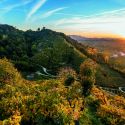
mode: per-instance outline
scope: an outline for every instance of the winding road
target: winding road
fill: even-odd
[[[114,89],[115,88],[102,87],[97,87],[101,89],[102,89],[110,94],[114,96],[117,95],[124,96],[125,98],[125,87],[121,87]]]
[[[43,76],[51,78],[57,78],[57,76],[55,76],[49,73],[48,72],[47,68],[44,67],[38,64],[35,65],[39,66],[42,70],[43,72],[42,74],[40,70],[39,72],[39,70],[34,73],[27,75],[27,79],[34,79],[35,75],[35,74],[39,76]]]
[[[55,76],[49,73],[48,72],[47,68],[44,67],[38,64],[37,64],[41,69],[42,67],[42,69],[45,74],[44,74],[39,71],[35,72],[37,75],[46,76],[46,77],[57,78],[57,76]]]
[[[117,95],[124,96],[125,98],[125,87],[121,87],[114,89],[115,88],[104,87],[100,87],[99,85],[99,88],[103,89],[105,91],[114,96]],[[48,73],[46,68],[40,65],[39,65],[42,69],[45,74],[43,74],[39,71],[36,72],[36,74],[45,76],[53,78],[57,78],[58,77],[53,75],[49,73]]]
[[[99,88],[107,92],[113,96],[117,95],[124,96],[125,98],[125,87],[119,87],[115,89],[114,88],[104,87],[98,86]],[[43,70],[44,74],[39,71],[38,71],[34,73],[40,76],[45,76],[51,78],[57,78],[57,76],[55,76],[49,73],[48,72],[47,68],[45,68],[45,67],[38,64],[34,64],[40,67],[41,69],[42,67],[42,72]],[[75,50],[80,56],[85,57],[85,55],[79,51],[79,50],[74,47]],[[70,46],[74,46],[70,43],[69,43],[65,42]]]

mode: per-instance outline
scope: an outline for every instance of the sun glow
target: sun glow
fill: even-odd
[[[92,32],[94,33],[90,32],[74,32],[76,33],[72,32],[66,32],[67,35],[77,35],[86,37],[91,38],[120,38],[125,39],[125,35],[121,35],[108,33],[98,33],[94,32],[96,33]]]

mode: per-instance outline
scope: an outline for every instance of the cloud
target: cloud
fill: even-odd
[[[32,0],[26,0],[28,1],[23,1],[23,2],[11,5],[7,6],[3,8],[0,8],[0,11],[1,9],[3,14],[4,14],[14,9],[14,8],[18,8],[18,7],[26,5],[32,2]]]
[[[67,8],[69,7],[59,7],[61,8],[57,8],[46,12],[42,14],[40,14],[33,16],[31,20],[29,21],[32,23],[33,23],[41,19],[43,19],[53,15],[54,13],[55,15],[57,11],[58,12]]]
[[[41,7],[42,6],[46,3],[47,0],[41,0],[37,3],[36,4],[31,10],[28,14],[26,20],[28,20],[32,15],[38,11]]]
[[[99,32],[103,32],[112,33],[120,34],[125,36],[125,29],[122,27],[125,27],[125,8],[121,8],[123,9],[111,10],[113,11],[107,11],[100,13],[92,15],[86,16],[78,15],[78,16],[76,15],[65,18],[63,18],[53,22],[54,26],[53,27],[60,29],[62,29],[66,31],[72,31],[76,32],[81,31]],[[62,12],[61,14],[63,14]],[[67,13],[66,14],[67,16]]]
[[[119,17],[123,16],[125,13],[125,8],[120,9],[116,10],[101,12],[103,13],[99,13],[87,16],[81,15],[77,15],[66,13],[55,13],[57,14],[67,16],[69,16],[75,19],[78,18],[88,19],[91,18],[89,19],[94,18],[104,18],[108,17],[106,18],[117,17],[115,16]]]
[[[65,18],[58,20],[57,19],[56,25],[71,24],[93,24],[98,23],[96,24],[103,23],[118,23],[122,21],[124,21],[125,17],[124,14],[125,16],[125,8],[117,10],[116,10],[105,12],[98,14],[87,16],[78,16],[76,15],[72,17]]]
[[[51,10],[42,15],[42,18],[46,18],[54,14],[55,13],[65,9],[66,8],[68,7],[62,7],[60,8],[56,8],[58,9]]]

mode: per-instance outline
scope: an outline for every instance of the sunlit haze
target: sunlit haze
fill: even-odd
[[[88,37],[125,37],[125,0],[61,0],[10,0],[0,0],[0,23],[3,24],[7,24],[15,26],[20,29],[24,30],[31,29],[35,30],[39,27],[43,27],[44,26],[51,29],[69,34],[73,34],[80,35]]]

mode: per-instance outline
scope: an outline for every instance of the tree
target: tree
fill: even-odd
[[[40,28],[38,28],[37,31],[40,31]]]
[[[43,27],[43,30],[47,29],[45,28],[47,27]]]
[[[96,65],[94,61],[90,59],[88,59],[82,63],[80,67],[80,78],[83,89],[83,94],[84,96],[88,96],[91,92],[91,90],[95,83],[95,77],[96,69]]]
[[[77,75],[75,71],[74,69],[73,71],[73,69],[69,67],[64,67],[66,68],[61,68],[59,71],[58,76],[62,82],[63,82],[65,86],[70,86],[73,82],[74,84],[74,82],[76,79]]]
[[[65,84],[66,86],[70,86],[75,80],[75,78],[71,75],[69,74],[65,80]]]
[[[0,40],[4,39],[3,38],[3,37],[0,33]]]

